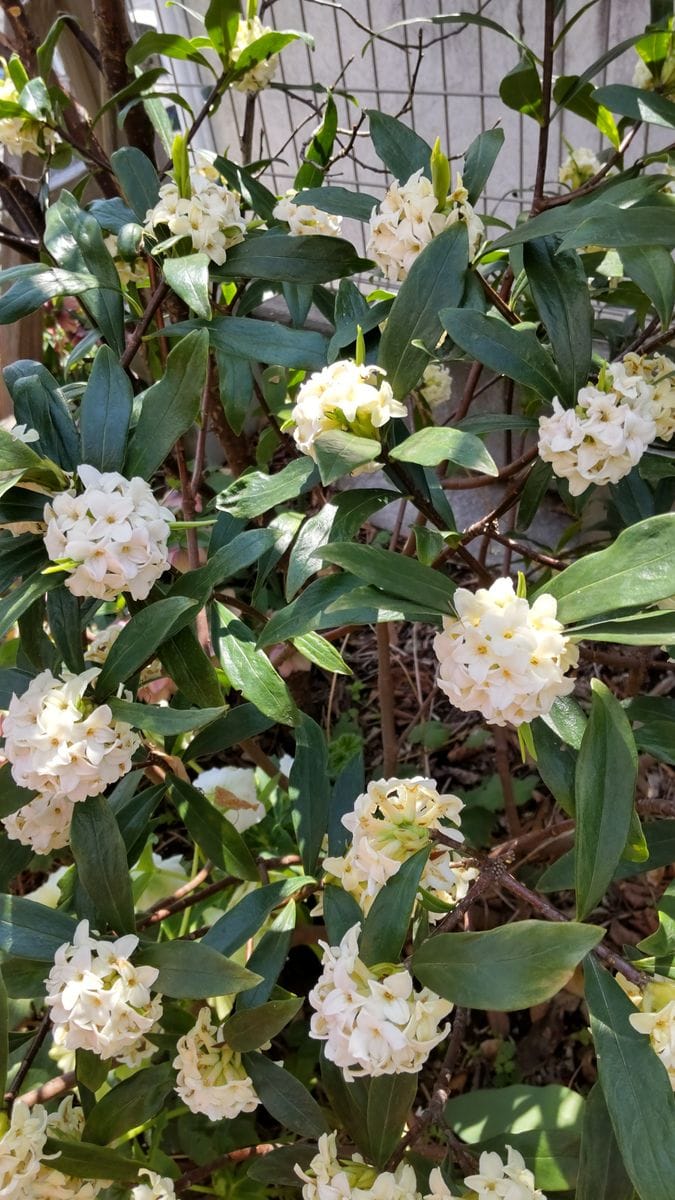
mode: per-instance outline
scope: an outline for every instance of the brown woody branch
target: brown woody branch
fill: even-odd
[[[115,94],[134,81],[135,77],[126,62],[126,54],[133,44],[129,29],[124,0],[93,0],[92,5],[102,72],[111,95]],[[124,129],[130,144],[141,150],[154,164],[155,160],[154,144],[155,140],[154,129],[142,105],[136,103],[128,113],[124,122]]]

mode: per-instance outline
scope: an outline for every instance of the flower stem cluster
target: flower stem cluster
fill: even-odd
[[[466,223],[471,257],[476,253],[484,234],[484,226],[468,200],[468,192],[463,186],[461,176],[457,176],[455,190],[449,194],[443,204],[439,204],[432,180],[426,177],[420,168],[403,183],[395,181],[388,190],[382,202],[371,214],[367,252],[390,282],[401,282],[405,279],[418,255],[438,234],[460,221]]]
[[[320,944],[324,950],[323,971],[309,998],[314,1011],[310,1026],[311,1036],[325,1043],[326,1058],[340,1067],[347,1082],[359,1077],[418,1072],[431,1051],[448,1034],[449,1026],[440,1024],[453,1007],[428,989],[415,993],[411,973],[404,967],[391,969],[391,963],[376,969],[369,969],[359,957],[358,941],[361,927],[357,924],[347,931],[337,947]]]
[[[135,966],[130,960],[140,941],[135,935],[127,935],[110,942],[90,937],[88,921],[78,923],[72,942],[63,944],[56,953],[53,966],[46,981],[46,1003],[51,1011],[55,1044],[71,1050],[88,1049],[105,1061],[114,1058],[131,1066],[138,1065],[149,1049],[145,1036],[162,1016],[162,998],[150,991],[160,972],[153,966]]]
[[[384,377],[383,369],[356,363],[351,360],[340,360],[311,375],[300,387],[291,416],[294,423],[293,437],[299,449],[312,458],[316,457],[314,443],[321,434],[333,429],[344,430],[365,438],[377,438],[377,432],[393,418],[406,416],[406,407],[394,398],[392,388]]]
[[[129,725],[114,718],[108,704],[97,705],[84,694],[99,672],[99,668],[93,667],[78,675],[64,671],[62,677],[54,677],[49,669],[35,677],[21,696],[13,695],[3,725],[5,740],[4,754],[11,765],[12,776],[19,786],[37,792],[35,799],[2,819],[8,835],[43,854],[67,844],[74,804],[101,793],[127,773],[140,740]]]
[[[168,566],[167,543],[173,516],[169,510],[157,503],[148,484],[138,476],[128,480],[116,472],[101,472],[87,464],[77,467],[76,477],[79,485],[56,495],[45,507],[46,532],[44,542],[50,559],[65,566],[68,573],[64,584],[74,596],[113,600],[126,591],[136,600],[146,599],[152,587]]]
[[[177,1042],[178,1053],[172,1065],[178,1071],[176,1092],[193,1113],[202,1113],[212,1120],[233,1119],[242,1113],[253,1112],[260,1102],[251,1080],[242,1064],[241,1054],[235,1051],[224,1042],[222,1027],[217,1027],[212,1023],[210,1009],[203,1006],[193,1028]]]
[[[578,662],[578,649],[564,634],[563,626],[556,618],[557,602],[550,594],[540,594],[531,606],[525,598],[516,596],[511,578],[500,578],[487,589],[480,588],[475,594],[463,588],[456,589],[453,600],[458,617],[444,617],[444,631],[436,635],[434,646],[439,662],[438,684],[455,706],[463,711],[479,711],[488,722],[502,727],[509,723],[516,726],[548,713],[555,699],[571,693],[575,682],[564,674]]]
[[[413,854],[430,846],[432,832],[439,831],[461,844],[463,837],[457,827],[463,802],[452,794],[439,795],[436,783],[429,778],[379,780],[369,784],[365,793],[357,797],[353,810],[342,817],[342,823],[352,836],[352,842],[343,856],[324,859],[324,870],[339,881],[341,887],[355,897],[364,912],[368,912],[377,894],[386,883]],[[455,856],[451,850],[439,846],[429,857],[421,878],[421,887],[439,897],[442,906],[459,898],[469,884],[462,868],[455,867]]]

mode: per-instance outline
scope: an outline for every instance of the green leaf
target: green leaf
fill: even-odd
[[[310,1166],[312,1158],[316,1156],[316,1145],[297,1141],[292,1144],[280,1146],[268,1153],[253,1158],[247,1172],[247,1177],[276,1189],[282,1186],[297,1188],[298,1175],[295,1169],[296,1165],[305,1170]]]
[[[199,52],[199,46],[208,45],[208,39],[199,38],[189,39],[173,33],[163,33],[147,29],[127,52],[125,57],[128,66],[132,68],[140,64],[150,57],[161,56],[184,61],[192,61],[209,68],[208,60]]]
[[[72,941],[76,923],[64,913],[48,909],[43,905],[25,898],[2,894],[0,898],[0,950],[14,957],[27,958],[51,963],[58,948],[63,944]]]
[[[456,585],[445,575],[410,558],[371,546],[346,543],[335,543],[316,552],[323,560],[337,564],[366,582],[380,588],[385,589],[393,596],[417,602],[423,596],[425,609],[449,615]]]
[[[637,752],[629,722],[620,704],[604,684],[596,679],[591,681],[592,693],[591,711],[578,755],[575,784],[576,846],[576,878],[577,916],[580,920],[595,908],[607,889],[626,845],[632,815],[637,773]]]
[[[35,263],[29,276],[17,280],[0,299],[0,325],[11,324],[36,310],[48,301],[62,295],[75,296],[88,292],[97,286],[96,276],[91,272],[42,267]],[[4,271],[0,276],[0,285],[3,281]]]
[[[212,804],[200,790],[174,776],[170,784],[170,794],[183,822],[191,836],[199,846],[206,858],[211,860],[221,870],[243,880],[258,882],[260,875],[254,859],[240,834],[226,815]]]
[[[320,284],[359,272],[369,266],[369,260],[361,259],[352,245],[341,238],[321,235],[307,236],[291,236],[277,229],[255,237],[249,237],[228,250],[225,264],[213,273],[220,279],[261,279],[293,283]]]
[[[398,961],[408,932],[422,873],[426,865],[429,854],[429,847],[424,847],[404,862],[379,891],[364,921],[360,938],[360,957],[369,967],[381,963]]]
[[[260,977],[225,957],[208,945],[199,942],[175,940],[156,944],[142,943],[135,954],[135,962],[156,967],[160,972],[153,988],[165,995],[177,999],[202,998],[232,995],[253,987],[260,982]]]
[[[425,466],[435,466],[446,460],[472,470],[493,476],[498,476],[498,467],[480,439],[474,435],[452,428],[428,426],[413,434],[390,451],[390,457],[398,461],[412,462]]]
[[[127,852],[117,822],[104,796],[93,796],[74,806],[70,836],[70,844],[80,880],[92,901],[99,919],[118,933],[130,932],[135,929],[133,896],[127,862]]]
[[[624,271],[642,289],[652,302],[663,328],[667,328],[675,302],[675,266],[669,248],[662,246],[644,246],[623,247],[621,254],[621,259]]]
[[[514,328],[499,318],[467,309],[445,309],[439,314],[442,324],[456,344],[473,358],[495,372],[531,389],[544,398],[549,399],[560,392],[560,381],[551,357],[538,341],[532,328]]]
[[[103,336],[117,354],[122,355],[125,347],[123,302],[117,270],[104,242],[100,226],[93,216],[82,211],[73,196],[64,189],[60,192],[59,197],[47,210],[44,240],[47,249],[59,266],[75,272],[87,271],[97,278],[97,286],[82,293],[83,302]]]
[[[561,397],[566,405],[576,404],[577,393],[587,382],[592,363],[592,334],[593,317],[586,273],[580,258],[575,252],[557,252],[557,240],[550,237],[530,241],[524,246],[523,261],[533,298],[550,339],[562,386]]]
[[[462,175],[463,183],[467,190],[469,203],[475,205],[483,191],[498,155],[504,143],[504,131],[500,128],[493,128],[485,131],[477,136],[468,148],[465,157]]]
[[[542,125],[543,103],[542,88],[538,69],[530,57],[523,57],[502,79],[499,86],[499,95],[503,103],[520,114],[531,117]]]
[[[561,244],[561,250],[594,244],[617,249],[645,245],[664,245],[670,248],[675,240],[675,212],[669,204],[654,203],[625,208],[609,204],[595,204],[590,215],[565,235]]]
[[[346,933],[357,924],[361,925],[363,921],[363,913],[358,903],[352,895],[335,884],[325,883],[323,893],[324,918],[329,941],[332,946],[338,945]]]
[[[221,156],[217,156],[214,161],[214,165],[232,189],[236,190],[240,194],[245,205],[250,208],[267,222],[274,222],[273,211],[277,203],[277,196],[266,188],[250,170],[233,162],[228,158]]]
[[[43,463],[36,480],[47,483],[47,472],[55,470],[54,463],[67,470],[73,470],[79,463],[80,448],[76,431],[62,392],[54,378],[46,368],[29,360],[18,360],[5,369],[4,377],[14,402],[14,415],[18,423],[24,423],[38,431],[40,435],[39,441],[33,444],[33,449],[45,455],[54,462]]]
[[[645,606],[675,594],[675,514],[665,513],[640,522],[622,531],[609,548],[581,558],[544,585],[539,591],[552,594],[558,602],[557,618],[567,625],[624,608]]]
[[[296,650],[311,662],[329,672],[346,675],[352,675],[352,671],[336,648],[325,638],[314,632],[312,632],[292,639]]]
[[[418,383],[429,360],[428,354],[414,343],[420,342],[432,353],[441,336],[443,313],[439,316],[441,310],[455,309],[460,303],[464,289],[468,260],[468,240],[465,223],[457,222],[432,240],[417,257],[392,306],[379,347],[378,362],[385,370],[395,396],[400,400]]]
[[[77,1179],[100,1180],[102,1175],[108,1180],[124,1182],[131,1185],[138,1181],[140,1162],[124,1157],[117,1151],[82,1141],[60,1140],[48,1137],[43,1150],[43,1158],[48,1161],[52,1156],[58,1163],[58,1172]]]
[[[666,1071],[652,1048],[649,1038],[633,1029],[628,1018],[636,1009],[618,984],[600,965],[589,959],[585,967],[586,997],[591,1017],[591,1028],[597,1053],[599,1078],[624,1165],[638,1194],[650,1200],[669,1200],[672,1195],[672,1165],[675,1160],[675,1101]]]
[[[448,1000],[463,1007],[502,1011],[522,1009],[541,1003],[557,993],[571,977],[576,966],[603,937],[604,931],[594,926],[570,922],[554,924],[536,920],[527,920],[482,932],[440,934],[429,937],[413,955],[412,968],[420,982]]]
[[[256,972],[261,978],[261,982],[254,988],[239,998],[237,1005],[238,1011],[257,1008],[270,998],[279,977],[287,962],[297,918],[297,906],[293,900],[289,900],[274,917],[269,927],[256,946],[248,962],[249,969]]]
[[[148,480],[162,463],[178,439],[190,428],[198,414],[208,359],[208,335],[203,330],[195,330],[180,341],[168,355],[164,377],[147,389],[143,395],[139,420],[129,444],[125,472],[128,477],[136,475]]]
[[[293,824],[304,868],[307,874],[311,874],[315,868],[327,828],[330,797],[328,766],[328,752],[325,737],[321,728],[309,717],[302,712],[296,728],[296,751],[289,777],[289,796],[292,807]]]
[[[619,84],[612,84],[595,89],[593,98],[612,112],[631,119],[668,128],[675,128],[675,103],[654,91],[646,91],[640,88]]]
[[[213,722],[225,712],[225,705],[212,708],[174,708],[157,705],[131,702],[110,697],[108,702],[114,718],[127,723],[141,730],[167,737],[199,729]]]
[[[173,1076],[169,1062],[157,1066],[150,1066],[117,1084],[99,1100],[88,1114],[83,1134],[84,1140],[102,1145],[114,1141],[128,1131],[144,1125],[161,1111],[173,1086]]]
[[[117,689],[120,683],[126,682],[154,655],[156,650],[172,632],[189,621],[195,614],[198,607],[190,597],[175,596],[156,601],[137,612],[122,630],[109,652],[95,686],[95,695],[101,699]]]
[[[223,703],[223,695],[217,673],[211,661],[202,648],[192,628],[184,628],[161,645],[159,652],[160,660],[169,677],[173,679],[179,690],[191,703],[201,707],[220,707]]]
[[[0,600],[0,638],[4,636],[28,609],[47,592],[58,586],[62,586],[62,581],[58,575],[44,575],[38,570],[35,574],[31,575],[9,593],[4,599]]]
[[[99,348],[82,398],[80,409],[80,430],[82,462],[89,464],[104,472],[121,470],[124,461],[127,438],[132,413],[133,391],[128,375],[119,365],[118,358],[110,347],[104,345]]]
[[[421,169],[427,177],[431,178],[430,160],[431,156],[431,147],[412,129],[397,119],[374,109],[367,109],[366,113],[369,119],[371,139],[376,153],[393,177],[403,183],[414,173]]]
[[[159,193],[160,179],[150,159],[138,148],[131,146],[124,146],[112,153],[111,162],[116,175],[122,185],[122,189],[134,212],[136,218],[141,224],[145,222],[147,211],[157,203]]]
[[[209,257],[204,253],[196,253],[181,257],[164,259],[163,270],[165,279],[171,288],[188,306],[198,316],[210,321],[212,313],[209,298]]]
[[[301,1008],[303,1003],[302,996],[289,999],[270,1001],[257,1008],[247,1009],[233,1014],[225,1022],[223,1028],[223,1041],[240,1053],[256,1050],[275,1037],[293,1018]]]
[[[248,738],[256,736],[270,728],[274,721],[260,712],[253,704],[244,703],[229,709],[226,715],[217,719],[214,723],[197,735],[185,751],[185,759],[199,759],[230,747]]]
[[[368,1079],[368,1094],[366,1123],[369,1148],[369,1157],[380,1170],[384,1170],[390,1156],[396,1148],[414,1104],[417,1091],[418,1076],[414,1072],[395,1075],[382,1075]]]
[[[332,430],[319,435],[314,442],[314,451],[322,485],[327,486],[339,478],[352,473],[354,469],[377,458],[382,448],[380,442],[374,439],[364,438],[342,430]]]
[[[669,865],[675,856],[675,822],[665,820],[650,822],[644,826],[644,831],[649,857],[635,861],[622,860],[618,866],[614,876],[616,881],[648,872],[662,866]],[[575,853],[574,849],[564,855],[543,872],[537,883],[538,890],[546,892],[569,890],[574,889],[575,869]]]
[[[565,813],[570,816],[574,815],[576,755],[565,743],[561,741],[541,718],[537,718],[531,725],[531,730],[537,758],[536,767],[544,783]]]
[[[369,194],[355,191],[339,186],[318,186],[301,189],[294,198],[294,203],[312,205],[325,212],[344,216],[357,220],[365,222],[369,220],[373,210],[378,204],[378,198]]]
[[[298,717],[297,709],[286,684],[263,651],[256,648],[255,639],[245,625],[223,606],[216,605],[220,626],[218,644],[221,663],[232,685],[262,712],[274,720],[290,725],[296,724]]]
[[[556,103],[586,120],[590,121],[617,149],[619,145],[620,138],[615,120],[608,108],[597,103],[594,89],[589,82],[577,88],[578,75],[561,75],[554,81],[553,96]]]
[[[314,131],[304,151],[304,157],[296,174],[293,185],[298,192],[307,186],[319,186],[330,164],[338,126],[338,116],[336,103],[329,89],[321,121]]]
[[[595,1083],[587,1097],[584,1110],[578,1174],[575,1200],[633,1200],[634,1195],[633,1186],[625,1170],[600,1083]]]
[[[250,519],[261,515],[277,505],[296,497],[308,488],[315,469],[313,462],[307,458],[303,457],[292,462],[274,475],[268,475],[254,470],[241,476],[229,487],[218,495],[216,503],[219,509],[241,518]]]
[[[243,1062],[263,1105],[271,1116],[285,1128],[302,1136],[319,1137],[329,1129],[322,1110],[304,1086],[292,1074],[258,1052],[245,1054]]]
[[[98,199],[91,202],[88,207],[88,211],[93,215],[103,229],[117,235],[123,230],[125,226],[136,221],[135,214],[124,202],[119,196],[109,200]]]
[[[292,329],[275,322],[245,317],[223,317],[215,317],[208,325],[210,344],[214,350],[233,354],[258,363],[309,370],[318,370],[326,365],[328,340],[317,332]],[[167,326],[162,332],[164,336],[181,336],[200,327],[199,323],[188,321]]]
[[[382,488],[364,488],[351,490],[338,496],[330,503],[325,503],[320,511],[305,520],[296,538],[291,551],[286,578],[286,596],[289,601],[309,577],[321,569],[321,561],[315,551],[332,540],[347,541],[352,537],[373,512],[398,498],[398,493]]]
[[[223,59],[228,59],[234,43],[241,14],[240,0],[211,0],[204,15],[204,24],[215,49]]]
[[[202,944],[208,945],[227,955],[232,954],[246,943],[248,939],[258,932],[274,910],[303,888],[315,882],[311,877],[301,875],[263,886],[247,895],[219,918],[204,937]]]
[[[671,611],[652,611],[644,613],[634,613],[614,620],[590,622],[586,624],[570,626],[569,631],[571,636],[589,641],[608,642],[623,644],[655,646],[672,643],[675,639],[675,613]]]

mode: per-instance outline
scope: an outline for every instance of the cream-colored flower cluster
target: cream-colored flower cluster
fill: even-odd
[[[173,1182],[170,1178],[162,1176],[143,1167],[138,1174],[147,1177],[147,1183],[143,1180],[131,1190],[131,1200],[175,1200],[176,1193]]]
[[[266,811],[264,806],[258,798],[254,770],[250,768],[227,766],[201,772],[194,781],[194,786],[205,794],[208,799],[223,813],[239,832],[243,832],[264,818]]]
[[[670,52],[665,58],[660,67],[654,74],[649,66],[640,55],[635,66],[632,81],[633,86],[642,90],[653,91],[657,88],[667,96],[671,94],[675,84],[675,53]]]
[[[212,1120],[233,1119],[242,1113],[253,1112],[260,1102],[251,1080],[242,1064],[241,1054],[235,1051],[223,1041],[223,1029],[212,1024],[210,1008],[202,1007],[193,1028],[177,1042],[178,1053],[172,1065],[177,1071],[176,1093],[193,1113],[202,1113]]]
[[[448,368],[437,362],[431,362],[425,368],[419,388],[421,396],[432,409],[450,401],[452,390],[452,377]]]
[[[279,54],[271,54],[246,72],[242,77],[233,83],[233,87],[240,92],[249,93],[256,93],[268,87],[278,68]],[[257,15],[247,19],[240,18],[232,49],[232,66],[237,67],[237,61],[243,52],[253,43],[259,39],[265,34],[273,32],[272,27],[264,26]]]
[[[405,279],[418,255],[433,238],[460,220],[466,223],[468,235],[470,257],[476,253],[484,234],[483,224],[468,200],[468,194],[458,174],[455,188],[440,210],[432,182],[419,169],[404,184],[396,180],[388,190],[383,200],[371,215],[367,252],[390,282],[400,282]]]
[[[464,838],[458,829],[446,826],[443,821],[458,827],[463,801],[451,794],[440,795],[436,784],[432,779],[388,779],[370,783],[365,793],[357,797],[353,810],[343,816],[342,823],[352,836],[352,841],[344,856],[324,858],[324,871],[338,879],[342,888],[354,896],[364,912],[368,912],[377,894],[386,883],[412,855],[428,846],[433,831],[442,832],[460,845]],[[438,845],[431,853],[421,877],[421,887],[438,896],[442,905],[453,902],[465,893],[468,883],[464,868],[454,866],[456,858],[451,849]]]
[[[64,671],[62,678],[54,677],[49,669],[35,677],[21,696],[13,695],[3,725],[5,744],[4,753],[11,766],[12,777],[19,786],[38,793],[33,800],[2,820],[8,835],[43,854],[67,844],[74,805],[90,796],[98,795],[130,770],[134,753],[141,742],[129,725],[114,719],[109,704],[97,705],[84,694],[100,670],[93,667],[77,675]]]
[[[9,1126],[0,1138],[0,1197],[4,1200],[93,1200],[108,1183],[104,1180],[81,1180],[65,1174],[58,1169],[58,1156],[53,1156],[53,1161],[42,1161],[47,1137],[51,1135],[66,1141],[79,1141],[84,1127],[84,1115],[81,1109],[73,1108],[73,1097],[68,1097],[61,1102],[57,1111],[49,1116],[43,1105],[37,1104],[30,1108],[19,1098],[13,1107]]]
[[[307,236],[320,235],[336,237],[341,234],[342,217],[338,215],[327,213],[310,204],[302,203],[298,204],[293,201],[297,193],[295,189],[289,189],[278,202],[273,210],[273,216],[279,220],[287,223],[289,227],[289,233],[293,236]]]
[[[157,236],[157,227],[166,226],[174,238],[190,238],[194,252],[203,252],[218,266],[226,261],[227,249],[243,241],[247,226],[241,213],[239,196],[212,176],[218,172],[208,168],[195,168],[190,171],[190,197],[182,197],[176,182],[170,181],[160,187],[158,203],[146,213],[144,231]]]
[[[149,1046],[145,1037],[162,1016],[162,1001],[159,995],[152,996],[150,991],[159,974],[157,968],[150,966],[135,966],[130,960],[140,941],[135,935],[126,935],[111,942],[90,937],[88,921],[84,920],[77,925],[72,942],[63,944],[56,953],[53,966],[46,981],[46,1003],[50,1010],[55,1045],[71,1050],[88,1049],[104,1060],[115,1058],[133,1067],[147,1056]]]
[[[27,154],[42,155],[47,151],[53,151],[60,139],[57,133],[40,120],[19,115],[0,118],[0,145],[6,147],[10,154],[20,156]],[[4,75],[0,80],[0,101],[5,103],[19,104],[19,93],[8,71],[6,60],[0,57],[0,67]]]
[[[545,1194],[537,1188],[534,1175],[527,1167],[521,1154],[507,1145],[507,1159],[505,1163],[498,1153],[485,1151],[480,1155],[477,1173],[466,1176],[464,1180],[465,1187],[469,1189],[469,1195],[478,1200],[547,1200]],[[460,1200],[450,1190],[439,1168],[433,1168],[429,1177],[429,1192],[424,1200]]]
[[[393,1172],[378,1172],[376,1168],[367,1165],[358,1153],[348,1158],[338,1158],[336,1133],[321,1135],[318,1142],[318,1151],[305,1170],[296,1164],[295,1172],[303,1182],[302,1192],[303,1200],[420,1200],[414,1168],[410,1164],[400,1163]]]
[[[440,1026],[453,1007],[427,988],[415,993],[411,973],[404,967],[390,972],[390,964],[380,974],[368,968],[359,957],[360,924],[355,924],[344,936],[336,948],[320,942],[324,952],[322,975],[308,997],[315,1011],[311,1017],[310,1036],[325,1043],[325,1056],[341,1069],[347,1082],[357,1077],[418,1072],[431,1051],[448,1033],[450,1025]]]
[[[621,976],[617,976],[617,980],[640,1011],[630,1015],[629,1019],[632,1026],[640,1033],[648,1036],[652,1047],[667,1071],[671,1086],[675,1092],[675,982],[658,976],[648,983],[642,993]]]
[[[25,1200],[94,1200],[101,1190],[109,1186],[108,1180],[84,1180],[67,1175],[58,1169],[58,1157],[55,1157],[53,1163],[42,1163],[36,1176],[25,1195]],[[57,1111],[47,1117],[47,1135],[68,1142],[80,1142],[85,1123],[85,1116],[82,1109],[74,1107],[72,1095],[62,1101]]]
[[[602,165],[596,154],[588,148],[579,147],[572,150],[559,169],[559,182],[568,185],[573,189],[578,188],[590,179],[602,169]]]
[[[365,438],[376,438],[376,432],[393,418],[406,416],[406,407],[394,398],[391,387],[384,377],[385,373],[381,368],[358,364],[351,360],[340,360],[309,376],[299,389],[291,415],[295,425],[293,436],[298,448],[304,453],[315,459],[314,443],[321,434],[334,429],[344,430]]]
[[[133,284],[139,287],[147,287],[150,281],[147,266],[142,255],[130,261],[124,258],[119,254],[118,239],[115,234],[110,234],[104,238],[105,245],[114,261],[121,284],[126,287]]]
[[[45,507],[46,532],[44,542],[51,561],[68,563],[65,584],[74,596],[113,600],[126,591],[136,600],[145,599],[156,581],[168,567],[167,541],[174,515],[156,501],[148,484],[138,476],[128,480],[117,472],[101,472],[87,464],[77,467],[77,476],[83,489],[73,488],[56,495]]]
[[[438,684],[456,707],[464,711],[479,711],[488,722],[501,726],[509,723],[516,726],[548,713],[555,699],[572,692],[575,682],[564,674],[578,662],[578,648],[565,637],[563,626],[556,618],[557,604],[551,594],[540,595],[531,606],[527,600],[516,595],[511,578],[500,578],[487,589],[479,588],[476,594],[459,587],[452,598],[458,617],[444,617],[444,631],[436,635],[434,646],[439,663]]]
[[[611,370],[614,386],[618,386],[623,395],[635,397],[634,403],[642,405],[656,426],[656,437],[664,441],[670,441],[675,434],[675,362],[661,354],[645,356],[632,352],[625,355],[620,363],[612,364]],[[647,391],[645,385],[652,390]]]
[[[542,460],[551,464],[556,475],[568,480],[570,493],[574,496],[580,495],[592,484],[601,485],[618,482],[635,467],[657,433],[655,417],[654,389],[642,371],[633,373],[618,362],[605,371],[600,386],[588,385],[579,391],[575,408],[564,409],[558,398],[553,397],[553,415],[540,417],[538,450]]]

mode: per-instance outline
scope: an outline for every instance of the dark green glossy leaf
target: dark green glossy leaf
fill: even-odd
[[[164,277],[171,288],[188,306],[198,316],[210,321],[211,309],[209,297],[209,256],[203,252],[176,258],[166,258],[163,265]]]
[[[226,262],[217,272],[219,277],[228,278],[261,279],[302,284],[315,284],[328,282],[364,270],[369,261],[361,259],[352,245],[340,238],[321,235],[307,236],[291,236],[276,230],[256,237],[250,237],[228,250]]]
[[[211,947],[196,941],[174,941],[154,944],[142,943],[135,954],[135,962],[156,967],[160,972],[155,985],[157,991],[170,997],[180,999],[189,998],[202,999],[213,996],[223,996],[241,992],[256,985],[260,981],[258,976],[226,958]]]
[[[295,203],[312,205],[323,211],[352,218],[361,221],[368,221],[374,208],[379,204],[376,197],[366,193],[353,191],[339,186],[303,188],[294,198]]]
[[[225,872],[233,874],[237,878],[258,882],[260,877],[256,864],[241,835],[226,815],[213,805],[199,789],[174,776],[171,780],[170,794],[188,831],[202,850],[204,856]]]
[[[465,309],[444,309],[439,315],[445,329],[460,348],[483,365],[533,390],[546,399],[550,399],[560,391],[560,383],[553,361],[530,328],[513,328],[500,318]]]
[[[595,1083],[585,1102],[580,1152],[578,1176],[575,1200],[633,1200],[633,1186],[625,1170],[600,1083]]]
[[[136,475],[148,480],[155,470],[160,466],[175,443],[190,427],[197,417],[206,371],[208,356],[208,336],[203,330],[195,330],[180,341],[169,354],[163,378],[153,385],[143,394],[139,419],[129,444],[125,472],[130,477]]]
[[[232,954],[260,929],[272,912],[305,886],[315,882],[308,876],[296,876],[288,879],[264,886],[248,894],[221,917],[211,928],[203,940],[203,944],[209,945],[225,954]]]
[[[432,148],[410,127],[397,119],[374,109],[368,109],[367,113],[370,125],[370,134],[376,153],[393,177],[403,183],[414,173],[421,169],[429,178],[431,172],[430,161]]]
[[[410,436],[390,451],[390,457],[398,461],[411,462],[426,466],[435,466],[446,460],[471,470],[494,476],[498,475],[498,467],[480,439],[474,435],[452,428],[428,426]]]
[[[123,146],[111,154],[111,163],[124,192],[138,221],[144,224],[147,211],[157,203],[159,193],[160,179],[150,159],[140,150],[133,146]]]
[[[369,966],[387,962],[398,962],[408,932],[422,873],[426,865],[429,852],[428,848],[424,848],[405,861],[377,894],[363,924],[360,940],[360,958]]]
[[[90,291],[98,285],[95,274],[86,271],[64,270],[57,268],[43,268],[36,264],[36,269],[27,277],[16,281],[0,299],[0,325],[11,324],[36,310],[48,301],[63,295],[78,295]]]
[[[160,1112],[173,1085],[174,1080],[169,1062],[158,1066],[150,1066],[117,1084],[96,1103],[88,1115],[83,1133],[83,1140],[102,1145],[114,1141],[128,1131],[143,1125]]]
[[[283,1127],[303,1136],[318,1137],[327,1132],[328,1128],[324,1114],[306,1088],[292,1074],[258,1052],[254,1052],[244,1055],[244,1064],[253,1082],[254,1087],[264,1106],[273,1118],[281,1123]]]
[[[307,874],[311,874],[315,868],[327,828],[330,793],[328,773],[328,752],[325,737],[320,727],[303,712],[296,727],[296,751],[289,777],[289,795],[292,806],[293,823],[304,868]]]
[[[468,192],[468,199],[470,204],[475,205],[481,194],[489,177],[497,157],[504,143],[504,131],[500,128],[493,128],[480,133],[469,146],[464,159],[464,168],[462,174],[463,182]]]
[[[323,560],[337,564],[366,582],[388,591],[391,595],[416,602],[423,596],[426,608],[449,614],[456,585],[445,575],[412,559],[375,547],[343,543],[335,543],[320,550],[320,556]]]
[[[12,957],[27,958],[51,963],[58,948],[66,942],[71,942],[75,929],[75,922],[64,913],[48,909],[43,905],[22,897],[2,895],[0,899],[0,949]]]
[[[120,471],[124,462],[128,430],[131,418],[133,401],[133,390],[128,375],[119,365],[118,358],[109,346],[101,346],[98,351],[82,399],[80,410],[80,429],[82,461],[104,471]]]
[[[120,683],[126,682],[153,656],[158,647],[174,631],[187,623],[196,613],[198,607],[190,597],[175,596],[162,599],[140,610],[122,630],[109,652],[96,683],[96,696],[103,697],[116,690]]]
[[[256,1050],[275,1037],[293,1018],[301,1008],[303,1002],[301,997],[271,1001],[259,1007],[236,1012],[227,1019],[223,1027],[223,1040],[236,1051],[245,1052]]]
[[[232,685],[247,699],[266,715],[285,724],[294,725],[298,718],[297,709],[286,684],[263,651],[256,648],[255,639],[246,626],[222,605],[216,605],[220,623],[219,652],[222,665]]]
[[[133,898],[125,845],[116,820],[104,796],[93,796],[74,806],[70,835],[70,844],[80,880],[90,897],[101,921],[118,933],[131,932],[135,930]]]
[[[592,362],[592,343],[591,336],[593,317],[585,268],[576,252],[557,252],[557,241],[553,237],[529,241],[524,247],[523,260],[533,298],[550,339],[562,386],[561,397],[564,404],[573,405],[579,391],[587,382]]]

